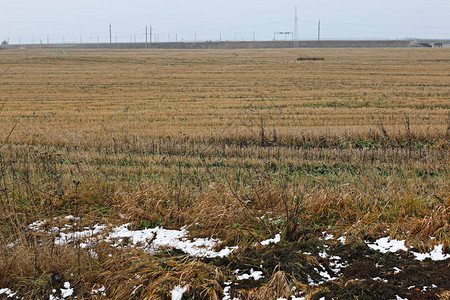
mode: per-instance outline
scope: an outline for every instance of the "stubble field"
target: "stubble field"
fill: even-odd
[[[0,287],[27,299],[86,297],[105,299],[162,299],[174,296],[177,285],[186,298],[243,299],[311,298],[358,299],[446,299],[449,295],[449,242],[450,50],[444,49],[331,49],[142,51],[46,50],[0,51],[0,210]],[[207,255],[190,252],[180,238],[157,248],[158,234],[150,230],[185,230],[184,242],[196,238],[214,241]],[[380,237],[403,246],[384,252],[372,245],[381,246]],[[110,237],[109,233],[126,224],[131,235]],[[421,253],[439,254],[418,261]],[[136,243],[136,235],[151,234]],[[94,231],[100,225],[108,229]]]

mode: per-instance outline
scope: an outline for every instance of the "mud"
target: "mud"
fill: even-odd
[[[247,291],[254,290],[266,284],[275,272],[282,271],[305,285],[313,286],[315,291],[312,295],[311,299],[377,299],[394,299],[398,297],[409,299],[438,299],[450,290],[450,260],[440,261],[433,261],[429,259],[422,261],[415,260],[413,255],[402,252],[384,254],[369,248],[363,243],[355,243],[348,245],[344,245],[337,241],[324,241],[318,238],[312,238],[294,243],[271,245],[263,247],[258,246],[240,250],[230,257],[211,261],[214,265],[228,269],[230,273],[239,269],[239,273],[248,272],[252,269],[262,271],[265,277],[257,281],[251,279],[232,282],[231,296],[245,295]],[[341,267],[336,273],[336,262],[340,263]],[[329,274],[331,278],[323,277],[324,272]]]

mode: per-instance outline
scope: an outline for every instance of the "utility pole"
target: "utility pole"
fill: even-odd
[[[149,35],[150,39],[150,46],[152,43],[152,26],[150,26],[150,37]]]
[[[197,40],[197,35],[195,32],[194,37],[194,41],[196,44]]]
[[[80,44],[82,44],[82,36],[80,34]]]
[[[111,22],[109,25],[109,32],[110,40],[110,44],[112,44],[112,31]]]
[[[146,26],[145,29],[145,48],[147,48],[148,38],[148,26]]]
[[[256,40],[255,36],[255,32],[253,30],[253,39],[254,43]]]
[[[298,27],[298,21],[297,10],[297,6],[295,6],[295,16],[294,29],[294,33],[293,37],[294,41],[294,47],[297,48],[298,46],[298,41],[299,35],[298,37],[299,32]]]
[[[49,36],[47,36],[47,44],[49,44]]]
[[[63,36],[63,44],[65,44],[65,36]]]
[[[223,41],[222,40],[222,35],[220,31],[219,38],[219,42]]]
[[[317,36],[317,40],[320,41],[320,20],[319,18],[318,23]]]

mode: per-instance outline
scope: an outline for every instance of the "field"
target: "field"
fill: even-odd
[[[175,299],[177,287],[186,299],[302,299],[449,299],[449,245],[450,50],[443,49],[290,49],[266,50],[0,50],[0,294],[28,299],[61,298],[136,299]],[[158,234],[165,228],[171,234],[183,232],[186,236],[156,248]],[[212,243],[206,256],[186,250],[194,239]],[[399,244],[401,248],[383,252],[380,238],[390,236],[389,245]],[[119,228],[132,234],[113,237],[110,233]],[[145,231],[151,237],[136,242]]]

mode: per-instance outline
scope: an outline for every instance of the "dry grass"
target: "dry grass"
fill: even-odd
[[[219,297],[222,292],[212,265],[194,260],[174,258],[174,269],[160,269],[158,259],[136,252],[95,259],[71,247],[55,247],[51,241],[42,241],[25,230],[26,224],[40,219],[70,214],[83,217],[85,224],[118,222],[118,214],[128,214],[137,227],[159,225],[171,228],[189,224],[193,234],[220,237],[229,245],[251,245],[282,230],[287,241],[300,241],[308,230],[328,230],[353,240],[380,236],[388,226],[392,234],[421,249],[429,249],[435,241],[449,247],[448,207],[450,200],[448,173],[450,127],[448,74],[447,49],[398,49],[290,50],[146,51],[71,51],[63,57],[54,51],[1,51],[0,58],[1,67],[9,70],[0,79],[0,100],[4,102],[0,114],[1,230],[0,285],[16,287],[31,298],[31,292],[49,295],[48,274],[75,274],[79,285],[107,284],[110,297],[121,298],[140,284],[144,287],[136,297],[149,299],[167,296],[180,274],[204,274],[189,287],[193,297]],[[297,283],[282,273],[276,273],[264,288],[254,290],[248,296],[263,298],[272,293],[286,297]],[[325,57],[324,61],[297,61],[297,57]],[[20,239],[19,244],[11,254],[5,244]],[[261,216],[268,213],[280,221],[274,224]],[[129,278],[140,270],[145,274],[139,281]],[[59,251],[55,261],[53,251]]]

